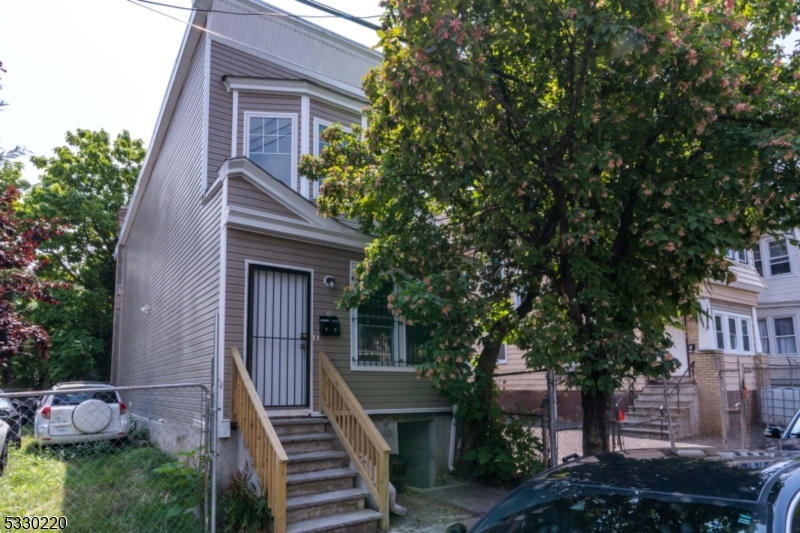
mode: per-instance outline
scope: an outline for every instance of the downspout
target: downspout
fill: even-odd
[[[453,409],[453,415],[451,423],[450,436],[449,451],[448,466],[450,473],[455,472],[454,461],[456,441],[456,426],[457,422],[455,416],[458,410],[458,406],[454,404]]]

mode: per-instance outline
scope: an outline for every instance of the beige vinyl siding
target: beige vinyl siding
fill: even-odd
[[[748,307],[755,307],[758,303],[758,293],[754,291],[734,287],[717,283],[705,283],[701,289],[701,296],[706,297],[719,302],[728,302],[736,305]]]
[[[244,179],[236,177],[229,178],[228,185],[228,201],[230,205],[236,205],[251,209],[270,213],[297,220],[303,220],[303,219],[270,196],[257,188],[256,186]]]
[[[224,86],[223,79],[224,75],[279,79],[299,79],[295,73],[249,54],[240,51],[213,40],[211,44],[210,75],[209,136],[209,185],[216,179],[219,168],[231,155],[231,144],[233,96]],[[242,138],[239,134],[238,141],[237,155],[241,155],[241,146]],[[239,123],[240,129],[242,125],[241,119]],[[240,110],[242,105],[240,100]]]
[[[227,237],[226,325],[225,336],[226,348],[236,347],[245,353],[245,265],[247,260],[268,263],[280,266],[313,269],[312,336],[319,334],[318,318],[329,310],[340,319],[342,337],[321,337],[312,347],[314,358],[312,384],[314,409],[318,409],[318,365],[317,354],[321,350],[326,352],[365,409],[408,409],[447,408],[447,402],[434,392],[428,380],[417,380],[413,372],[351,371],[350,312],[336,308],[336,303],[349,279],[351,262],[362,258],[359,253],[313,245],[230,228]],[[323,280],[328,274],[336,278],[336,287],[332,289],[324,285]]]
[[[498,373],[516,372],[528,370],[523,356],[525,352],[513,345],[507,345],[507,363],[498,363],[496,371]]]
[[[749,318],[752,317],[752,307],[735,302],[712,299],[710,303],[712,311],[717,311],[727,313],[731,313],[743,315]]]
[[[127,243],[121,250],[122,296],[118,324],[119,346],[116,367],[118,385],[142,385],[170,383],[201,383],[209,385],[214,346],[214,314],[219,310],[219,272],[221,196],[219,191],[203,205],[197,185],[201,180],[203,164],[203,96],[204,48],[201,44],[195,51],[189,73],[177,102],[176,110],[165,136],[163,147],[154,165],[149,183],[139,198],[139,211],[132,223]],[[151,405],[143,400],[134,402],[135,413],[166,417],[170,402],[155,402]],[[153,412],[141,413],[146,404]],[[149,313],[141,312],[148,305]]]

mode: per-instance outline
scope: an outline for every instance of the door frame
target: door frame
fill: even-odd
[[[307,373],[308,385],[308,407],[288,407],[265,408],[272,416],[302,416],[314,413],[314,392],[315,360],[313,356],[314,340],[314,325],[312,321],[314,314],[314,269],[288,264],[283,264],[247,259],[245,261],[243,294],[244,292],[244,308],[243,331],[244,335],[243,350],[244,361],[249,371],[250,359],[249,347],[250,341],[250,307],[251,269],[255,267],[265,267],[282,271],[308,273],[309,277],[308,308],[308,326],[309,330],[308,349],[309,364]]]

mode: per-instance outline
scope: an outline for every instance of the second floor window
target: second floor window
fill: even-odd
[[[774,241],[768,243],[768,247],[770,268],[770,274],[773,275],[787,274],[791,273],[791,268],[788,242],[784,240]]]
[[[770,348],[768,328],[767,321],[766,319],[759,319],[758,322],[759,335],[761,340],[762,353],[770,354]]]
[[[760,243],[756,243],[752,248],[754,261],[754,265],[759,275],[764,276],[762,259],[761,252]]]
[[[285,116],[253,113],[247,116],[248,133],[247,138],[247,157],[275,178],[290,187],[293,186],[296,163],[296,144],[294,136],[295,120],[292,116]]]
[[[729,259],[742,263],[746,264],[748,263],[747,252],[744,250],[737,250],[729,249],[726,255]]]
[[[773,319],[774,331],[775,331],[776,351],[778,355],[789,354],[798,354],[794,318],[789,317],[787,318],[777,318]]]

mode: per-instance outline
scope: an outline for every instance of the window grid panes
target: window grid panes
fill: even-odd
[[[777,275],[791,273],[791,268],[787,242],[783,240],[770,242],[768,247],[769,253],[770,271],[771,275]]]
[[[737,332],[737,324],[735,319],[729,317],[728,321],[729,337],[730,345],[730,349],[734,351],[738,349],[737,340],[738,337]]]
[[[761,254],[760,245],[756,244],[752,248],[754,260],[754,265],[759,274],[763,277],[763,266]]]
[[[723,328],[722,318],[719,316],[715,316],[715,325],[717,341],[717,348],[721,350],[725,349],[724,333]]]
[[[751,350],[750,334],[749,327],[749,322],[746,320],[741,320],[742,347],[742,350],[746,352],[750,352]]]
[[[717,348],[721,350],[743,353],[752,353],[753,351],[751,320],[743,317],[722,313],[714,315],[714,323],[716,338]]]
[[[797,343],[794,320],[791,316],[787,318],[775,318],[773,323],[775,331],[776,351],[779,354],[797,354]]]
[[[747,252],[743,250],[738,250],[729,249],[726,255],[729,259],[737,261],[741,263],[748,264],[747,256]]]
[[[770,354],[770,344],[768,331],[767,320],[765,319],[758,320],[759,336],[760,336],[762,353]]]
[[[295,145],[294,141],[293,120],[289,118],[282,118],[263,116],[253,116],[249,118],[248,131],[248,157],[272,176],[287,185],[291,186],[293,171],[293,160]]]

